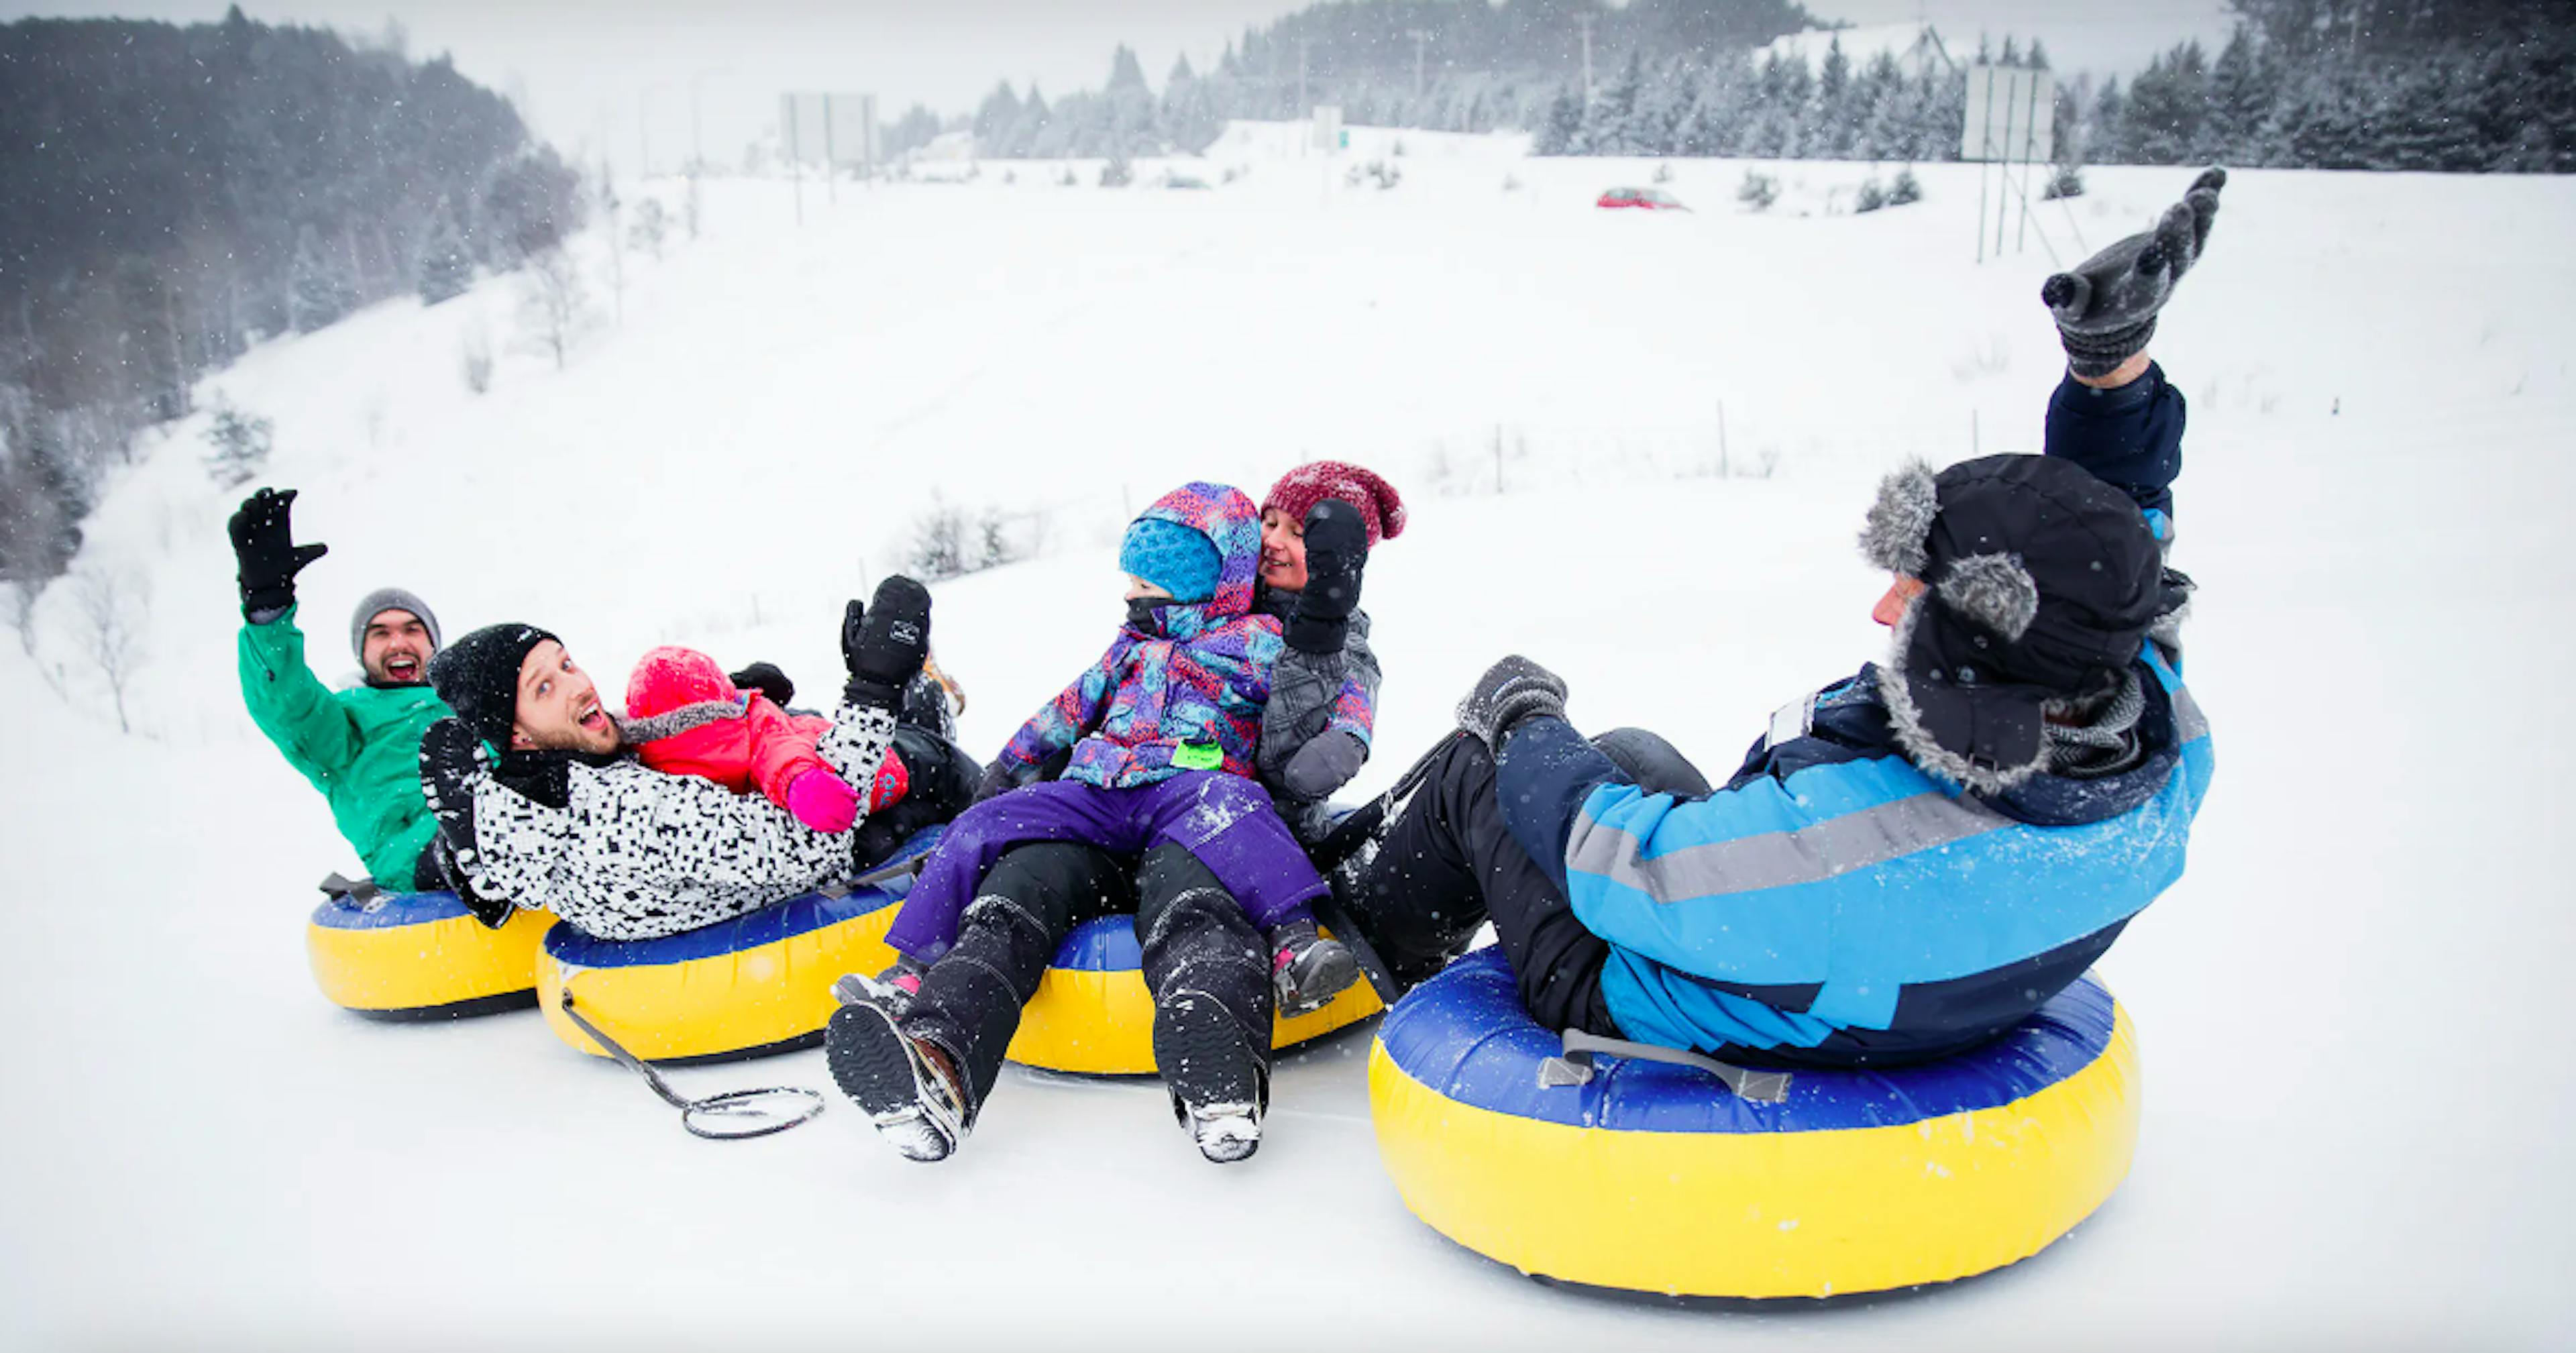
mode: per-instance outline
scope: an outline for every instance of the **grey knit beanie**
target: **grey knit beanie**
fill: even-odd
[[[413,593],[398,587],[384,587],[367,594],[359,603],[351,618],[350,637],[353,653],[362,663],[365,631],[369,623],[385,610],[400,609],[417,616],[427,630],[434,651],[442,645],[439,623],[433,612]]]

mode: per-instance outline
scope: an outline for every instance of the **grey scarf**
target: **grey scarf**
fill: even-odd
[[[2138,671],[2133,667],[2124,674],[2123,684],[2089,720],[2081,724],[2045,724],[2050,773],[2076,779],[2104,778],[2131,770],[2144,762],[2145,751],[2136,729],[2147,705]]]

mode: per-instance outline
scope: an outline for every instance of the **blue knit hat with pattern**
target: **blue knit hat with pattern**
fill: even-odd
[[[1130,524],[1122,541],[1118,564],[1124,572],[1164,588],[1176,602],[1195,603],[1211,599],[1220,574],[1220,557],[1215,544],[1203,532],[1160,518],[1142,518]]]

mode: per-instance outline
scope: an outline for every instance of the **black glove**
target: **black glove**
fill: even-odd
[[[1006,761],[997,760],[983,771],[974,794],[974,803],[980,803],[1008,792],[1020,786],[1021,782],[1012,765]]]
[[[479,741],[454,716],[438,720],[423,732],[419,752],[419,770],[425,800],[437,824],[437,833],[424,857],[434,863],[448,890],[456,894],[483,925],[498,930],[517,908],[508,900],[493,893],[481,878],[473,820],[473,785],[484,772]]]
[[[1344,645],[1349,617],[1358,606],[1367,554],[1366,528],[1357,509],[1346,502],[1328,499],[1316,504],[1305,517],[1303,538],[1308,580],[1285,630],[1286,645],[1311,654],[1338,654]]]
[[[907,576],[894,575],[880,583],[870,604],[864,607],[854,599],[847,603],[842,631],[842,649],[849,678],[843,695],[847,703],[899,710],[903,688],[920,672],[929,647],[931,597],[923,585]]]
[[[795,687],[791,680],[776,666],[767,662],[754,662],[743,669],[729,674],[729,679],[737,688],[754,690],[784,709],[793,698]]]
[[[1513,728],[1526,719],[1539,716],[1563,717],[1567,688],[1560,678],[1524,657],[1512,654],[1494,663],[1457,707],[1458,726],[1498,753]]]
[[[2056,321],[2073,373],[2087,377],[2105,376],[2146,347],[2154,332],[2157,315],[2181,277],[2194,265],[2205,247],[2227,176],[2225,169],[2213,167],[2199,174],[2181,202],[2167,209],[2154,229],[2116,241],[2069,272],[2054,274],[2043,284],[2042,297]]]
[[[299,547],[292,544],[291,506],[299,491],[290,489],[282,493],[263,487],[246,499],[227,522],[238,565],[237,579],[246,618],[255,612],[279,612],[294,604],[293,578],[299,571],[328,552],[327,546],[317,543]]]

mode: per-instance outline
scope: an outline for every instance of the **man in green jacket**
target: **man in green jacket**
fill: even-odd
[[[242,504],[229,523],[246,623],[238,636],[238,662],[244,700],[255,723],[292,765],[327,798],[340,834],[354,847],[377,884],[393,892],[444,889],[442,874],[423,856],[437,829],[420,790],[418,756],[422,731],[451,712],[426,683],[427,665],[439,642],[438,620],[416,596],[399,588],[380,588],[362,600],[351,620],[351,645],[365,673],[364,685],[334,692],[311,673],[295,618],[294,575],[328,550],[323,544],[294,546],[289,513],[297,491],[261,489]]]

